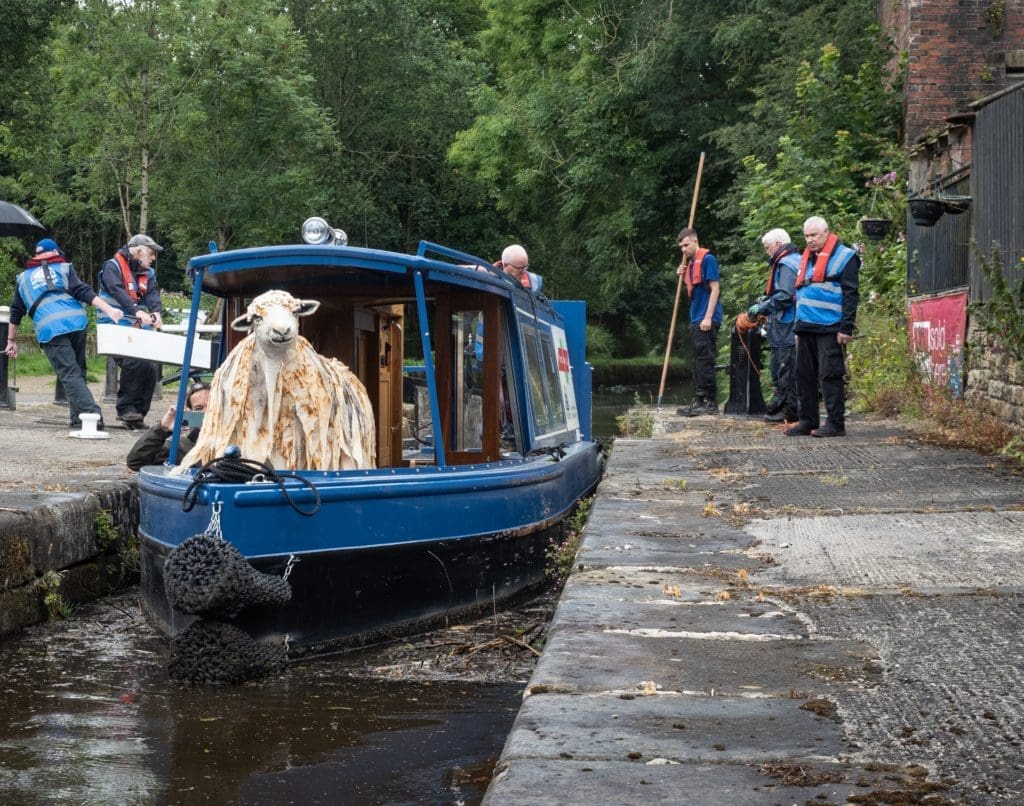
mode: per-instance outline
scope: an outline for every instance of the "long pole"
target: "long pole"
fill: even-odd
[[[664,362],[656,404],[660,407],[665,387],[676,323],[681,292],[685,277],[679,273],[677,281],[677,286],[666,347]],[[701,151],[691,205],[688,227],[693,229],[705,155]]]

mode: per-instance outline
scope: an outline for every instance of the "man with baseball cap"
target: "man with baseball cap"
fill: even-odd
[[[154,264],[163,247],[147,234],[136,234],[102,266],[100,278],[100,295],[112,305],[119,307],[136,320],[120,320],[122,325],[159,329],[162,324],[161,315],[162,306]],[[116,409],[118,418],[130,429],[145,427],[144,418],[149,411],[157,380],[157,364],[144,359],[117,357],[115,361],[120,369]],[[110,319],[100,316],[97,321],[101,323],[110,323]]]

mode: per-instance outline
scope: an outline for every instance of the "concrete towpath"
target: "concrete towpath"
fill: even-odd
[[[654,439],[617,439],[573,571],[559,605],[543,652],[484,801],[492,806],[559,804],[1024,803],[1024,655],[1020,639],[1024,622],[1024,481],[1019,472],[993,458],[925,445],[894,424],[851,420],[846,439],[786,438],[779,429],[748,418],[710,417],[686,419],[658,412]]]

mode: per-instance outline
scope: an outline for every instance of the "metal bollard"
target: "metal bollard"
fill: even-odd
[[[106,364],[106,370],[103,396],[102,400],[107,403],[116,402],[118,386],[118,367],[115,360],[112,356],[108,356]]]
[[[0,352],[0,408],[16,410],[16,395],[17,387],[9,386],[8,375],[9,359],[5,352]],[[9,324],[10,310],[8,306],[0,306],[0,330],[3,334],[6,343],[7,324]]]
[[[729,394],[724,410],[728,414],[761,415],[767,411],[760,385],[760,374],[762,362],[762,348],[763,340],[758,330],[752,330],[741,336],[734,327],[731,331],[731,341],[729,375],[730,379]]]

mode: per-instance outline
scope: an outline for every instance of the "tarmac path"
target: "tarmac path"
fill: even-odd
[[[549,637],[485,800],[488,804],[642,803],[749,804],[832,803],[1024,803],[1024,649],[1024,478],[1018,469],[991,457],[928,446],[897,425],[851,418],[846,439],[791,438],[755,419],[722,417],[681,418],[658,412],[654,439],[617,439],[571,576],[551,624]]]
[[[0,408],[0,501],[3,491],[49,491],[74,488],[83,481],[127,481],[137,477],[124,464],[128,452],[141,432],[131,433],[117,421],[113,402],[101,402],[109,439],[78,439],[69,437],[68,407],[54,403],[55,376],[19,376],[11,384],[17,386],[15,410]],[[162,415],[171,398],[165,389],[163,401],[155,400],[147,424],[155,423],[155,415]],[[98,402],[102,399],[103,383],[94,383],[89,386]]]

